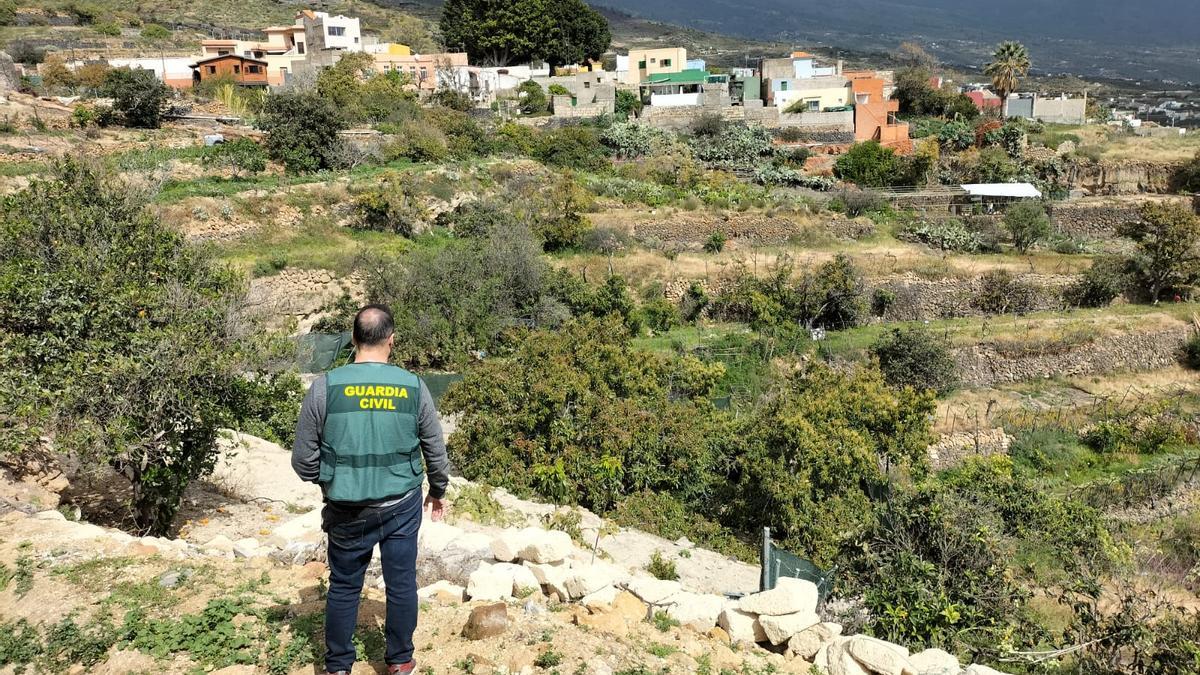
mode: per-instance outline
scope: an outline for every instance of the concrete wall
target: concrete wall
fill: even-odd
[[[1009,117],[1033,118],[1033,98],[1010,97],[1008,100],[1007,113]]]
[[[800,127],[816,131],[823,131],[854,132],[854,111],[849,111],[836,112],[788,113],[779,112],[779,127]]]
[[[1069,124],[1082,124],[1086,122],[1086,98],[1051,98],[1035,97],[1033,101],[1033,117],[1043,122]]]

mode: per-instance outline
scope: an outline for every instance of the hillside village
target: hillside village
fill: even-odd
[[[394,362],[420,375],[436,400],[453,467],[448,522],[423,522],[417,571],[421,599],[416,658],[423,673],[966,675],[1200,673],[1200,147],[1192,92],[1136,91],[1034,75],[1038,54],[1008,40],[984,64],[947,65],[913,42],[878,60],[797,45],[754,43],[598,12],[580,0],[512,2],[510,17],[484,0],[394,6],[357,1],[307,6],[250,1],[210,7],[0,3],[0,581],[0,673],[320,673],[327,566],[319,490],[293,475],[289,452],[306,386],[350,357],[350,318],[363,302],[387,303],[396,315]],[[359,617],[355,673],[384,672],[382,572],[373,561]]]

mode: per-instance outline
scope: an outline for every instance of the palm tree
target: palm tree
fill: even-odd
[[[1002,101],[1002,117],[1007,117],[1008,96],[1017,88],[1019,77],[1027,75],[1031,65],[1027,49],[1021,44],[1014,41],[1005,41],[999,45],[993,55],[993,60],[985,66],[984,73],[992,78],[992,84],[995,91]]]

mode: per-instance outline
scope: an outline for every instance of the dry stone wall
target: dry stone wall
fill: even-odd
[[[1050,207],[1050,214],[1054,227],[1063,234],[1075,237],[1092,238],[1110,238],[1115,236],[1119,227],[1128,222],[1140,222],[1141,218],[1138,207],[1130,204],[1084,205],[1058,204]]]
[[[907,321],[980,316],[985,314],[972,305],[972,300],[978,296],[983,289],[983,278],[925,280],[910,274],[877,282],[876,287],[891,292],[896,299],[882,317],[888,321]],[[1075,277],[1068,275],[1044,275],[1028,274],[1016,276],[1016,280],[1034,289],[1034,305],[1030,311],[1056,310],[1062,307],[1062,291]]]
[[[821,230],[835,237],[847,239],[857,239],[874,234],[874,225],[865,220],[860,221],[834,217],[819,224],[801,224],[787,217],[761,214],[732,214],[717,216],[700,212],[683,212],[675,214],[670,220],[658,220],[634,224],[635,237],[644,240],[656,240],[661,242],[696,243],[705,241],[714,232],[721,232],[728,239],[739,239],[757,243],[768,244],[782,243],[814,229]]]
[[[261,311],[276,325],[282,325],[294,319],[302,325],[315,321],[324,306],[337,298],[345,291],[356,297],[362,296],[362,280],[356,275],[341,277],[329,270],[311,269],[285,269],[276,274],[252,279],[247,297],[247,303],[253,311]]]
[[[1063,376],[1075,376],[1125,371],[1144,371],[1165,368],[1177,363],[1182,347],[1191,332],[1185,327],[1147,332],[1136,332],[1105,336],[1067,349],[1046,349],[1032,353],[1008,354],[1002,343],[986,342],[954,350],[953,356],[960,380],[969,385],[984,386]]]
[[[941,470],[958,466],[971,457],[983,457],[1007,453],[1013,439],[1001,427],[983,430],[945,434],[935,443],[928,448],[928,454],[932,467],[937,470]]]

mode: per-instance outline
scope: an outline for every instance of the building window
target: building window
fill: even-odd
[[[206,67],[209,74],[216,74],[217,69],[215,65],[210,65]]]
[[[249,73],[256,74],[260,73],[260,67],[257,65],[248,65],[247,69]]]
[[[780,91],[788,91],[789,87],[789,82],[785,80],[784,80],[780,82]]]
[[[644,60],[642,60],[638,62],[638,68],[641,70],[645,70],[647,67],[647,62]]]
[[[345,36],[345,27],[341,26],[329,26],[327,29],[327,34],[330,36]]]
[[[358,37],[354,37],[353,41],[354,43],[358,43],[359,42],[359,38]]]
[[[819,112],[820,108],[820,103],[819,99],[811,99],[806,102],[806,107],[807,111],[812,112]]]
[[[305,52],[305,44],[304,42],[300,42],[296,44],[296,46],[299,54],[304,54]]]
[[[226,49],[221,49],[223,50],[218,50],[218,55],[225,56],[223,55],[227,55],[231,52],[230,51]]]
[[[869,102],[869,94],[855,94],[855,100],[857,105],[867,105]]]
[[[585,81],[584,83],[584,87],[585,89],[589,89],[591,84],[589,81]]]
[[[234,74],[240,74],[241,70],[240,69],[240,65],[234,64],[233,69]]]
[[[660,64],[663,67],[671,67],[672,63],[671,59],[663,59]]]
[[[890,126],[896,125],[898,122],[897,114],[894,112],[888,112],[887,117],[887,124]]]

